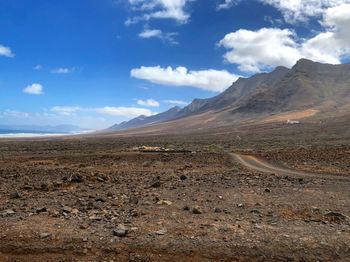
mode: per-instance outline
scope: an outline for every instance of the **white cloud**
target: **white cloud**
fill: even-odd
[[[237,64],[240,70],[246,72],[259,72],[267,67],[272,67],[280,65],[288,66],[292,66],[301,56],[294,38],[295,38],[294,32],[288,29],[270,28],[263,28],[257,31],[250,31],[241,29],[235,32],[227,34],[220,42],[219,44],[229,50],[224,56],[225,60],[230,63]]]
[[[97,108],[96,111],[97,112],[101,114],[104,114],[114,116],[119,116],[132,118],[130,117],[136,117],[142,115],[149,116],[154,114],[151,110],[142,108],[128,107],[105,107],[101,108]]]
[[[31,85],[30,85],[23,89],[23,92],[28,94],[35,95],[42,95],[43,93],[43,86],[41,84],[35,83]]]
[[[51,70],[51,73],[58,74],[68,74],[73,72],[74,70],[74,68],[65,68],[62,67],[58,68]]]
[[[158,107],[160,106],[159,102],[153,99],[141,100],[142,99],[138,100],[137,99],[137,104],[142,106],[153,107]]]
[[[198,88],[209,91],[217,92],[221,92],[227,88],[236,80],[237,80],[238,76],[232,74],[227,71],[223,70],[220,71],[211,69],[207,70],[194,71],[190,71],[184,67],[178,67],[173,69],[172,67],[163,68],[159,66],[151,67],[146,67],[142,66],[142,67],[135,69],[131,69],[131,76],[135,78],[146,80],[156,84],[171,86],[188,86]]]
[[[343,4],[325,10],[321,21],[325,31],[317,34],[313,38],[306,39],[298,37],[295,32],[289,29],[269,28],[263,28],[256,31],[244,30],[243,29],[227,34],[218,44],[228,50],[224,56],[227,62],[238,65],[239,70],[246,72],[258,72],[265,71],[273,67],[281,65],[289,67],[295,64],[296,61],[301,58],[307,58],[316,61],[326,63],[337,64],[341,63],[343,58],[350,55],[350,4]]]
[[[15,56],[13,52],[12,52],[10,48],[2,45],[0,45],[0,56],[13,57]]]
[[[125,22],[127,26],[131,24],[137,23],[142,20],[159,19],[173,19],[180,23],[186,23],[190,16],[185,10],[186,5],[193,0],[128,0],[134,11],[143,13],[142,14],[129,19]]]
[[[55,106],[50,109],[50,111],[58,115],[63,116],[72,116],[77,114],[75,113],[95,113],[112,116],[116,116],[128,118],[137,117],[135,116],[144,115],[149,116],[154,114],[151,110],[143,108],[131,107],[110,107],[110,106],[95,108],[88,108],[77,106]]]
[[[43,67],[39,64],[33,67],[35,68],[32,69],[37,70],[41,70],[42,68]]]
[[[224,2],[221,2],[223,3],[217,5],[217,10],[227,9],[239,3],[242,0],[224,0]]]
[[[163,100],[163,102],[168,104],[173,105],[184,106],[189,104],[190,103],[180,100]]]
[[[258,0],[261,2],[273,6],[279,10],[282,14],[286,22],[293,23],[303,21],[307,21],[311,17],[321,17],[326,9],[331,8],[338,6],[342,4],[350,3],[350,0]]]
[[[29,113],[25,112],[24,112],[13,110],[8,109],[1,112],[0,110],[0,117],[5,117],[22,118],[27,118],[31,115]]]
[[[52,108],[51,107],[51,111],[58,114],[66,116],[69,116],[79,111],[83,111],[84,109],[80,107],[76,106],[56,106]]]
[[[175,40],[175,36],[178,34],[174,32],[167,33],[157,29],[151,29],[145,28],[139,35],[139,37],[146,39],[155,38],[157,38],[169,43],[173,44],[177,44],[179,43]]]

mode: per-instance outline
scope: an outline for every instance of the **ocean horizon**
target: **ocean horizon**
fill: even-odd
[[[1,130],[0,128],[0,138],[22,138],[41,137],[61,136],[76,135],[82,134],[86,133],[91,132],[93,131],[72,132],[53,132],[35,131],[15,130]]]

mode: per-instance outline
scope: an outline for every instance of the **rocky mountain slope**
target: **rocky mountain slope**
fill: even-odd
[[[180,112],[181,108],[179,107],[173,107],[167,111],[162,113],[147,117],[147,116],[142,115],[129,121],[126,121],[119,124],[117,124],[113,126],[108,129],[110,131],[115,131],[127,129],[140,127],[147,126],[149,125],[167,121],[172,119]]]
[[[250,119],[306,110],[314,110],[318,112],[335,112],[350,105],[350,64],[333,65],[314,62],[306,59],[301,59],[290,69],[283,67],[278,67],[270,73],[263,73],[257,74],[249,78],[240,78],[230,87],[222,93],[212,98],[206,99],[196,99],[190,104],[182,109],[176,108],[155,116],[149,117],[140,117],[119,125],[112,130],[119,130],[127,128],[135,128],[156,123],[158,124],[166,121],[175,120],[177,124],[182,120],[187,123],[189,117],[191,120],[191,125],[196,121],[205,128],[208,122],[214,122],[217,126],[230,124],[232,121],[236,123],[246,119]]]

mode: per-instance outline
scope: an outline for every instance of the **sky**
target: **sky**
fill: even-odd
[[[162,112],[174,106],[184,107],[195,98],[205,98],[214,96],[223,91],[240,77],[248,77],[256,73],[269,72],[277,66],[292,67],[301,57],[324,63],[336,64],[350,62],[350,0],[59,0],[0,0],[0,125],[52,125],[71,124],[90,129],[100,129],[142,115],[150,115]]]

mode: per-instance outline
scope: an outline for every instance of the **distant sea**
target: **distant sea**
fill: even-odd
[[[34,131],[18,130],[0,129],[0,138],[14,138],[19,137],[17,138],[24,137],[41,137],[56,136],[60,136],[69,135],[72,133],[63,133],[45,132]]]

